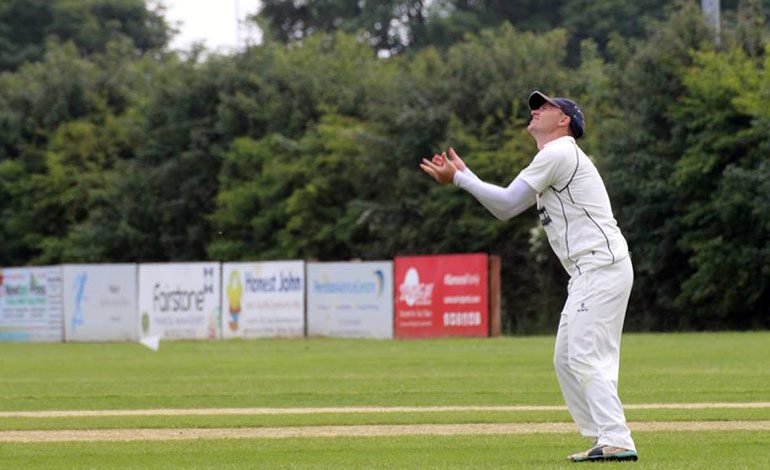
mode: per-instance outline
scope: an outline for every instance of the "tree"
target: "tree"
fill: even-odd
[[[597,152],[603,157],[599,165],[612,200],[616,218],[628,241],[635,268],[635,282],[626,323],[631,328],[664,330],[682,327],[685,317],[673,301],[680,295],[682,283],[692,274],[687,255],[677,243],[684,230],[680,197],[669,181],[684,150],[683,145],[673,139],[672,130],[676,125],[670,111],[678,105],[677,98],[686,92],[680,72],[692,64],[692,51],[713,49],[712,36],[696,5],[684,4],[670,18],[652,28],[650,38],[644,42],[631,42],[618,38],[610,42],[609,48],[615,60],[608,69],[611,86],[607,93],[608,113],[597,125],[602,138]]]
[[[352,34],[362,31],[373,48],[379,51],[398,52],[415,42],[415,35],[425,22],[425,0],[393,0],[381,1],[363,0],[312,0],[308,1],[284,0],[267,0],[262,2],[262,6],[256,19],[261,28],[266,39],[285,43],[304,39],[315,33],[331,33],[340,31]]]
[[[717,328],[726,324],[742,328],[767,326],[767,309],[770,299],[770,249],[767,219],[762,218],[767,214],[769,205],[766,194],[769,165],[766,156],[769,143],[765,117],[768,113],[752,101],[761,97],[769,73],[741,49],[732,49],[724,52],[702,52],[696,55],[695,64],[682,74],[686,91],[678,106],[672,111],[677,138],[682,140],[686,150],[675,166],[671,180],[681,201],[683,233],[679,239],[679,246],[688,255],[692,273],[682,284],[682,291],[675,301],[680,308],[689,312],[688,325],[700,328]]]
[[[0,71],[10,71],[18,69],[23,63],[41,60],[45,53],[47,40],[54,39],[60,42],[72,41],[83,55],[106,51],[108,42],[118,39],[129,39],[138,55],[165,47],[172,33],[163,17],[163,8],[148,9],[144,0],[4,0],[0,5]]]
[[[5,263],[24,264],[32,262],[57,262],[61,260],[61,239],[65,237],[70,226],[84,217],[87,212],[87,194],[92,185],[100,185],[101,171],[109,168],[125,142],[120,143],[119,130],[110,127],[110,112],[106,109],[107,95],[118,96],[110,70],[103,70],[80,56],[72,45],[62,47],[51,46],[43,63],[26,64],[17,73],[0,75],[0,101],[7,104],[1,117],[2,141],[0,148],[0,183],[4,197],[0,227],[3,239],[2,258]]]
[[[328,113],[298,141],[292,141],[278,135],[268,136],[258,141],[246,138],[238,139],[226,154],[222,174],[222,190],[218,197],[218,207],[212,218],[219,234],[209,249],[212,256],[223,259],[284,258],[347,259],[354,257],[371,258],[373,254],[364,248],[375,239],[386,235],[370,231],[369,214],[381,191],[389,188],[373,184],[383,173],[382,167],[387,165],[377,153],[368,151],[372,144],[381,144],[384,139],[366,125],[351,118]]]
[[[217,122],[220,93],[229,70],[222,58],[213,57],[201,65],[195,56],[180,60],[172,56],[162,63],[146,60],[137,62],[126,78],[143,92],[120,117],[127,139],[132,143],[130,155],[108,175],[109,186],[95,195],[94,207],[85,220],[73,229],[72,249],[81,253],[90,247],[97,256],[124,261],[198,260],[206,258],[205,248],[213,236],[207,217],[213,209],[213,200],[218,188],[217,175],[219,171],[224,140]]]

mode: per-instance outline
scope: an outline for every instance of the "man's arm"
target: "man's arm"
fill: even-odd
[[[536,200],[536,192],[525,182],[517,177],[506,189],[482,181],[468,168],[460,157],[450,147],[449,152],[451,160],[447,158],[446,153],[439,155],[434,155],[431,160],[423,159],[421,168],[440,183],[445,184],[451,182],[469,192],[497,218],[503,220],[516,216],[534,204]]]
[[[463,172],[455,172],[454,177],[454,184],[470,193],[486,208],[496,217],[501,220],[507,220],[520,214],[536,203],[536,192],[525,182],[518,177],[506,188],[501,187],[487,183],[473,176],[468,175]]]

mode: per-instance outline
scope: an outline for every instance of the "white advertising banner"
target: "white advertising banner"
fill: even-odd
[[[10,268],[0,269],[0,341],[41,342],[61,342],[63,338],[62,311],[62,283],[60,267],[36,267],[32,268]]]
[[[222,269],[222,304],[221,308],[223,321],[222,332],[224,338],[241,337],[242,338],[304,336],[304,298],[305,286],[304,261],[275,261],[264,262],[224,263]]]
[[[308,263],[307,268],[308,285],[307,290],[307,315],[308,335],[342,337],[393,338],[393,263],[389,261],[376,261],[374,262],[354,262]]]
[[[173,263],[139,264],[139,331],[140,337],[158,336],[162,339],[216,339],[220,337],[221,318],[220,313],[220,262],[203,262],[199,263]]]
[[[64,265],[62,269],[63,281],[64,323],[64,341],[129,341],[138,339],[137,298],[137,264],[103,264],[101,265]]]

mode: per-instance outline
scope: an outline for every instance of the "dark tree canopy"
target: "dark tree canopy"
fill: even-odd
[[[138,54],[164,47],[170,37],[170,30],[162,16],[162,10],[156,11],[148,10],[143,0],[3,0],[0,5],[0,70],[14,70],[26,62],[39,60],[43,57],[47,41],[52,39],[62,42],[73,41],[81,53],[86,54],[104,51],[109,41],[123,38],[131,41]]]

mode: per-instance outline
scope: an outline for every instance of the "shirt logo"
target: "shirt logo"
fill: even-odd
[[[542,225],[545,226],[549,225],[552,221],[552,220],[545,207],[541,207],[543,208],[537,209],[538,215],[540,219]]]
[[[581,307],[577,309],[577,312],[587,312],[589,309],[586,307],[584,302],[581,302],[580,306]]]

